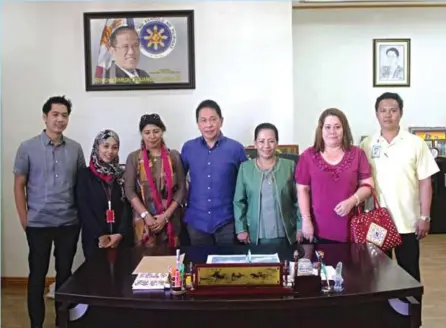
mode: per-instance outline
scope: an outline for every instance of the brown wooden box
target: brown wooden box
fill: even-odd
[[[319,275],[310,275],[306,276],[298,276],[295,278],[294,287],[294,292],[297,293],[297,296],[302,295],[309,295],[316,294],[321,292],[322,285],[321,278]]]

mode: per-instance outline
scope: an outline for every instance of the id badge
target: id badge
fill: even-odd
[[[107,210],[106,213],[106,222],[109,224],[115,223],[115,215],[114,210]]]
[[[371,159],[372,157],[372,159],[379,158],[380,158],[381,148],[381,146],[379,145],[374,145],[372,149]]]

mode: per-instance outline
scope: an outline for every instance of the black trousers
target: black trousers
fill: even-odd
[[[213,234],[204,232],[194,228],[190,225],[187,225],[187,228],[190,240],[192,246],[211,245],[223,245],[225,246],[230,245],[234,245],[236,241],[235,234],[235,226],[234,222],[230,222],[225,225],[221,227]]]
[[[56,276],[56,290],[70,277],[73,262],[76,251],[79,234],[79,225],[73,225],[71,226],[42,228],[26,227],[26,234],[29,248],[28,263],[29,261],[28,296],[27,301],[31,327],[39,327],[43,325],[45,314],[44,292],[45,288],[45,279],[48,271],[52,245],[54,241],[54,249]],[[55,302],[55,309],[59,306],[58,302]]]
[[[402,268],[408,273],[415,279],[419,282],[421,282],[419,260],[420,256],[419,245],[419,241],[414,233],[410,234],[400,234],[402,240],[402,244],[398,247],[394,249],[395,254],[398,265]],[[415,297],[421,306],[422,304],[422,297]],[[392,259],[392,250],[386,253]]]
[[[398,247],[394,249],[395,254],[398,265],[402,268],[408,273],[415,279],[419,282],[421,282],[419,260],[420,256],[419,241],[414,233],[410,234],[401,234],[402,244]],[[392,250],[386,253],[392,259]]]

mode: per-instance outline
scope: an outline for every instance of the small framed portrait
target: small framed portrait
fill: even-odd
[[[84,39],[86,91],[95,91],[138,90],[163,89],[195,89],[194,28],[194,12],[190,10],[182,10],[180,11],[95,12],[84,13]]]
[[[411,44],[410,39],[373,39],[373,83],[374,87],[410,87],[410,48]]]

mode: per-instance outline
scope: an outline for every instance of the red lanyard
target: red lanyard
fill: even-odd
[[[108,210],[111,210],[111,199],[113,187],[114,183],[112,182],[111,186],[109,185],[107,186],[106,187],[102,181],[101,184],[103,188],[107,198],[108,204]]]

